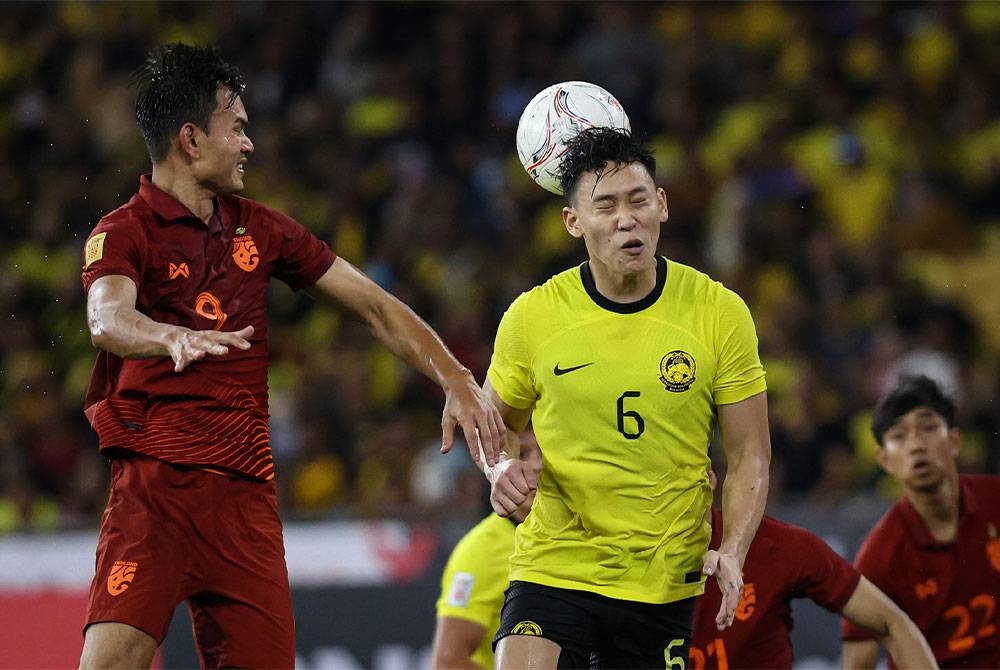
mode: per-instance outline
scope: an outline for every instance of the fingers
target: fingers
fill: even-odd
[[[714,576],[722,594],[722,600],[720,608],[715,619],[716,626],[720,631],[732,625],[742,595],[743,587],[742,574],[737,560],[732,554],[722,554],[713,550],[709,550],[704,555],[702,572],[707,575]]]
[[[454,441],[454,433],[456,422],[453,418],[445,414],[442,418],[442,443],[440,453],[448,453],[452,448]],[[478,463],[478,454],[472,453],[473,460]]]
[[[243,350],[247,350],[252,346],[248,338],[253,334],[254,330],[253,326],[248,326],[238,331],[232,332],[204,331],[187,331],[182,333],[171,347],[171,356],[175,363],[174,372],[181,372],[192,363],[204,359],[206,355],[221,356],[228,354],[231,346]]]

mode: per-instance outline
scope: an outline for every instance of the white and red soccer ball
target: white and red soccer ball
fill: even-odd
[[[579,81],[569,81],[551,85],[540,92],[527,104],[519,120],[516,136],[516,146],[520,161],[531,178],[541,187],[555,194],[562,194],[558,171],[567,143],[582,130],[593,127],[609,127],[631,131],[629,120],[622,105],[605,89],[595,84]]]

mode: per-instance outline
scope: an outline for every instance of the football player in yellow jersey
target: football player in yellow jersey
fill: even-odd
[[[511,430],[517,434],[531,421],[546,464],[537,478],[514,456],[486,469],[493,507],[500,515],[513,513],[537,487],[532,513],[518,529],[496,647],[495,668],[683,667],[688,654],[695,597],[704,590],[704,575],[715,576],[724,596],[715,622],[720,629],[730,626],[743,586],[741,567],[763,512],[767,491],[770,454],[765,383],[752,318],[744,302],[734,293],[697,270],[656,255],[661,224],[667,221],[666,194],[654,184],[655,159],[625,131],[594,127],[572,140],[562,163],[562,186],[567,198],[562,217],[569,234],[584,241],[590,259],[516,298],[501,320],[485,388]],[[708,444],[718,426],[730,473],[722,490],[725,533],[718,551],[709,551]]]
[[[508,583],[509,562],[505,560],[513,551],[516,526],[522,522],[529,512],[534,496],[530,495],[518,509],[507,517],[491,514],[474,527],[457,543],[450,556],[442,576],[440,596],[436,604],[437,616],[430,666],[435,670],[488,670],[493,667],[494,656],[491,642],[500,622],[500,609]],[[530,427],[520,437],[520,458],[524,460],[532,476],[536,477],[542,465],[542,457]]]

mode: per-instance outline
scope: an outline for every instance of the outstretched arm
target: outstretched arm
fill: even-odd
[[[842,610],[842,614],[852,622],[876,632],[880,642],[892,657],[897,668],[938,668],[937,664],[928,643],[913,621],[886,595],[866,578],[862,576],[855,591]],[[875,668],[878,660],[878,647],[874,641],[845,641],[843,645],[843,668],[853,670]]]
[[[317,282],[310,291],[349,309],[367,325],[375,337],[400,358],[440,385],[446,396],[442,420],[442,452],[448,452],[453,445],[455,425],[461,425],[473,459],[478,462],[480,458],[480,446],[488,464],[493,465],[502,446],[504,427],[499,414],[476,382],[471,372],[461,364],[447,348],[435,331],[405,304],[383,289],[347,261],[338,257],[331,267]]]
[[[175,371],[179,372],[192,363],[202,359],[207,355],[226,355],[232,346],[244,350],[251,348],[248,339],[255,331],[251,325],[233,333],[210,330],[195,330],[155,321],[136,309],[137,287],[130,278],[120,275],[107,275],[94,281],[87,294],[87,320],[92,342],[97,347],[123,358],[171,357],[175,364]]]
[[[706,552],[703,567],[704,574],[715,576],[723,595],[721,608],[716,618],[716,625],[721,630],[731,625],[743,590],[742,569],[749,546],[755,534],[764,510],[768,489],[770,454],[770,442],[767,413],[767,397],[765,392],[737,403],[719,406],[718,411],[722,442],[727,462],[727,474],[723,489],[723,514],[725,521],[724,533],[719,549]]]

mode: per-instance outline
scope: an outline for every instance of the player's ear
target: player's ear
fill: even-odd
[[[665,223],[669,218],[667,201],[667,197],[664,188],[657,188],[657,196],[661,206],[660,224]]]
[[[957,457],[961,447],[961,433],[960,428],[954,427],[949,429],[948,438],[951,445],[951,449],[953,457]]]
[[[888,464],[888,455],[886,449],[881,445],[876,448],[875,454],[875,458],[877,462],[884,471],[888,473],[889,471],[887,466]]]
[[[583,232],[579,224],[579,219],[575,209],[570,206],[566,206],[562,209],[562,213],[564,224],[569,234],[575,238],[580,238],[583,236]]]
[[[191,159],[200,157],[199,143],[203,135],[202,131],[194,123],[188,122],[182,125],[177,136],[178,140],[178,144],[182,154]]]

